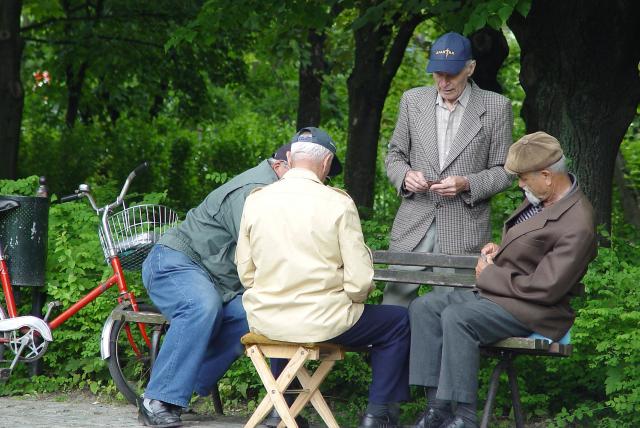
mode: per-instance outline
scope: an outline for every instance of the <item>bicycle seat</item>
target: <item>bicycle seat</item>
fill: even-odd
[[[0,200],[0,212],[7,211],[16,208],[20,206],[19,202],[18,202],[14,200],[4,199],[6,200]]]
[[[37,331],[43,339],[49,342],[53,341],[52,333],[47,323],[41,319],[34,316],[18,316],[20,317],[9,318],[0,320],[0,332],[12,331],[27,327],[31,328]]]

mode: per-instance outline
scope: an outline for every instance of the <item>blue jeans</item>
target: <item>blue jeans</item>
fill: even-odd
[[[162,245],[155,245],[142,266],[143,282],[152,301],[171,323],[152,371],[151,379],[144,393],[144,398],[155,399],[186,408],[194,391],[200,395],[207,395],[237,357],[244,352],[239,339],[249,330],[240,294],[228,303],[223,302],[209,274],[184,254]]]

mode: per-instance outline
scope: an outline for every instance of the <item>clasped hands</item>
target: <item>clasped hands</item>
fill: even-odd
[[[405,174],[404,187],[407,191],[415,193],[425,193],[429,190],[442,196],[452,197],[463,191],[467,190],[468,186],[468,181],[465,177],[459,176],[449,176],[440,181],[427,181],[421,171],[410,170]]]
[[[475,268],[476,277],[477,279],[482,272],[488,265],[493,264],[493,259],[500,249],[499,245],[491,242],[485,245],[481,250],[481,254],[478,260],[477,264]]]

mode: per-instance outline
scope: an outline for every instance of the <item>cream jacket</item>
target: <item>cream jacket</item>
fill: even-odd
[[[352,327],[361,316],[364,308],[363,304],[373,286],[373,270],[371,253],[364,243],[359,217],[354,203],[344,191],[323,185],[312,171],[294,167],[280,181],[253,192],[247,199],[244,207],[236,253],[239,278],[246,289],[243,299],[250,330],[276,340],[303,342],[325,341],[335,337]]]

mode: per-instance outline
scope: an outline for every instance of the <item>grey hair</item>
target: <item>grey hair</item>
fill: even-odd
[[[467,60],[465,63],[465,67],[467,67],[471,65],[471,64],[476,62],[476,60],[472,58],[472,59]]]
[[[317,162],[321,162],[328,154],[332,154],[332,152],[326,148],[318,144],[309,142],[294,142],[291,146],[291,156],[292,160],[298,158],[308,158]]]
[[[568,173],[566,158],[563,154],[560,159],[552,164],[545,168],[543,169],[546,169],[556,174],[561,173],[565,174]]]

